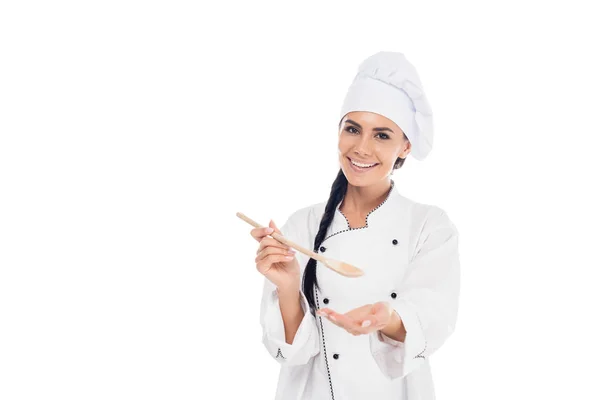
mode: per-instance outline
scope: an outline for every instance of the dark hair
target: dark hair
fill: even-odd
[[[318,233],[316,234],[313,251],[317,252],[325,238],[325,236],[335,214],[336,209],[346,193],[348,182],[341,168],[340,169],[332,185],[330,195],[320,222]],[[311,312],[314,316],[316,311],[315,286],[320,289],[316,276],[316,272],[317,260],[310,258],[304,271],[302,283],[302,290],[306,297],[310,306]],[[394,170],[399,168],[405,163],[405,158],[398,157],[393,168]]]

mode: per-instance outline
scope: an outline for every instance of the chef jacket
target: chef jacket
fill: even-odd
[[[273,358],[281,364],[275,400],[434,400],[435,394],[429,359],[454,331],[457,316],[460,279],[457,229],[444,210],[437,206],[416,202],[400,194],[393,180],[386,199],[367,215],[364,226],[351,228],[338,203],[331,224],[318,252],[331,259],[345,262],[364,270],[364,276],[352,278],[342,276],[317,261],[317,278],[320,289],[315,288],[317,309],[328,307],[341,314],[366,304],[387,301],[402,319],[406,331],[405,342],[396,341],[378,332],[355,336],[324,318],[311,314],[306,297],[299,288],[304,316],[291,344],[286,343],[283,320],[279,306],[276,286],[265,278],[259,319],[263,330],[263,343]],[[306,248],[313,249],[326,201],[295,210],[280,229],[284,236]],[[303,275],[309,257],[298,251],[296,255]]]

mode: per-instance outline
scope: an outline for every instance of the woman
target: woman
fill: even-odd
[[[255,228],[250,233],[260,243],[255,261],[257,269],[266,277],[260,315],[264,344],[281,368],[275,399],[338,400],[362,400],[371,398],[381,400],[433,400],[435,396],[428,358],[440,347],[454,330],[457,315],[460,280],[457,230],[444,210],[436,206],[416,202],[400,194],[391,174],[402,165],[409,154],[422,161],[431,150],[433,135],[431,111],[416,70],[400,52],[378,52],[362,62],[345,98],[340,118],[338,147],[340,168],[327,201],[302,208],[293,213],[280,230],[271,220],[268,228]],[[274,231],[331,259],[344,261],[362,269],[366,274],[357,278],[343,277],[302,253],[297,254],[268,235]]]

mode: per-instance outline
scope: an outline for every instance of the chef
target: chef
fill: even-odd
[[[420,203],[406,197],[390,175],[402,166],[409,153],[417,160],[424,160],[432,148],[433,136],[432,113],[416,70],[401,52],[379,52],[362,61],[344,100],[340,116],[338,150],[340,169],[327,201],[307,206],[292,213],[280,230],[272,220],[267,228],[254,228],[250,234],[260,243],[255,261],[257,268],[265,277],[260,313],[264,346],[281,367],[275,400],[433,400],[435,396],[429,359],[454,331],[457,316],[460,279],[457,229],[445,211],[438,206]],[[345,277],[269,236],[273,231],[328,258],[349,263],[365,271],[361,277]]]

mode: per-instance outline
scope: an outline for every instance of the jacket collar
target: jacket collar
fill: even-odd
[[[340,209],[341,204],[343,200],[338,203],[331,226],[325,240],[332,236],[336,235],[343,232],[353,231],[363,229],[368,229],[374,226],[381,226],[383,221],[389,220],[390,216],[397,208],[393,206],[401,196],[393,179],[387,196],[382,202],[368,213],[365,219],[365,223],[360,227],[355,227],[351,228],[349,223],[346,217]]]

